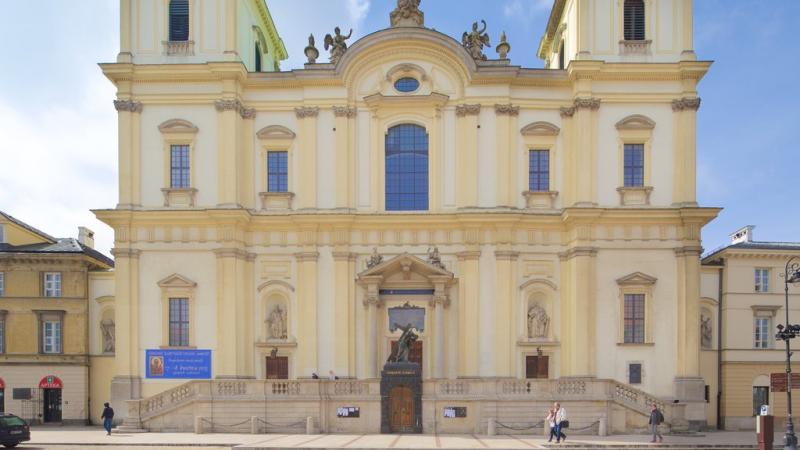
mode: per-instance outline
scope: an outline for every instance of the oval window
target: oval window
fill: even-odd
[[[396,90],[400,92],[413,92],[417,90],[419,86],[419,82],[414,78],[408,77],[404,77],[406,78],[401,78],[396,81],[394,85]]]

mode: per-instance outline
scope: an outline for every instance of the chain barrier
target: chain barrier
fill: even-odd
[[[577,431],[581,431],[586,430],[592,428],[596,426],[599,426],[600,422],[601,421],[595,421],[587,426],[580,428],[570,428],[567,430]]]
[[[225,431],[229,431],[234,428],[239,427],[243,425],[251,423],[251,419],[247,419],[241,422],[236,423],[232,424],[218,424],[214,421],[206,418],[201,418],[201,420],[210,426],[212,432],[217,432],[218,428],[228,429]]]
[[[544,421],[540,421],[530,426],[522,427],[516,427],[504,424],[502,422],[496,421],[495,420],[495,424],[500,427],[513,430],[520,431],[531,429],[540,428],[544,426]]]
[[[280,424],[272,423],[258,417],[256,420],[266,425],[266,426],[279,427],[298,427],[300,426],[305,427],[306,425],[306,421],[304,420],[288,424]]]

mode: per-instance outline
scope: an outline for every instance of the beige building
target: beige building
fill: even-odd
[[[306,67],[286,72],[259,72],[250,60],[254,28],[269,26],[263,1],[195,0],[187,14],[195,41],[170,42],[171,29],[147,24],[173,24],[172,2],[121,0],[121,47],[117,62],[100,65],[117,90],[120,175],[119,205],[95,213],[115,230],[115,304],[118,334],[110,396],[128,428],[295,431],[310,417],[319,429],[330,432],[379,432],[383,418],[398,432],[420,419],[424,432],[485,432],[492,418],[502,426],[528,426],[555,399],[567,404],[574,427],[591,434],[644,428],[651,402],[662,404],[672,427],[701,427],[708,421],[700,357],[700,232],[719,210],[696,204],[695,124],[700,101],[696,86],[711,65],[693,54],[691,0],[557,0],[538,49],[546,69],[513,66],[504,43],[489,49],[483,25],[476,24],[458,40],[429,28],[415,2],[399,1],[390,26],[352,42],[336,33],[318,41],[333,45],[330,62],[317,61],[319,50],[310,42]],[[410,355],[422,368],[422,406],[399,391],[382,400],[394,406],[382,409],[378,377],[403,324],[412,324],[421,337]],[[332,371],[339,380],[313,380]],[[521,41],[514,52],[535,50]]]
[[[755,428],[755,417],[761,405],[770,405],[777,424],[784,422],[786,414],[786,391],[772,392],[770,386],[770,374],[785,373],[785,343],[775,339],[778,324],[786,325],[785,294],[786,263],[792,258],[800,258],[800,243],[756,241],[753,236],[753,226],[748,226],[731,235],[731,244],[710,253],[702,259],[701,296],[702,373],[709,387],[711,407],[709,413],[709,421],[715,423],[718,415],[722,428],[734,430]],[[798,323],[798,313],[800,301],[800,288],[789,283],[790,323]],[[800,365],[793,364],[792,371],[800,371]],[[799,341],[792,341],[794,347]]]
[[[112,276],[113,261],[93,249],[92,231],[81,227],[78,239],[55,238],[0,211],[0,411],[14,413],[34,423],[87,423],[95,406],[90,399],[90,387],[103,380],[94,380],[90,368],[90,350],[95,344],[86,339],[102,340],[97,332],[87,333],[94,323],[91,312],[94,308],[89,287],[94,276]],[[114,313],[97,326],[103,328],[113,344]]]

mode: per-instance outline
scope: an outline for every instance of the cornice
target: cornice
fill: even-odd
[[[125,258],[138,259],[141,253],[141,250],[128,248],[111,248],[111,253],[116,259],[121,258]]]
[[[298,262],[316,262],[319,257],[319,252],[298,252],[293,254]]]

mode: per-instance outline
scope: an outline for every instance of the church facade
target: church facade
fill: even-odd
[[[290,431],[309,424],[323,431],[380,432],[380,371],[402,331],[410,326],[420,335],[409,355],[422,371],[422,408],[411,397],[392,399],[395,430],[420,419],[423,432],[485,432],[490,425],[526,427],[554,400],[568,407],[574,427],[601,433],[644,427],[651,402],[664,406],[672,427],[699,427],[706,423],[705,383],[700,373],[700,232],[719,210],[699,206],[696,199],[695,124],[700,101],[696,86],[711,65],[692,52],[692,0],[556,0],[538,50],[544,70],[513,66],[505,36],[491,49],[485,23],[474,23],[458,40],[427,27],[418,1],[400,0],[390,19],[391,26],[352,42],[342,29],[320,39],[331,51],[330,62],[322,62],[313,37],[304,51],[309,61],[301,70],[266,71],[252,58],[254,42],[279,62],[282,47],[263,1],[190,0],[187,8],[192,40],[172,42],[172,24],[184,19],[176,1],[122,2],[121,50],[117,62],[100,66],[118,90],[120,174],[119,205],[95,213],[114,229],[116,346],[111,398],[127,427],[152,429]],[[422,411],[419,419],[405,415],[413,408]]]

